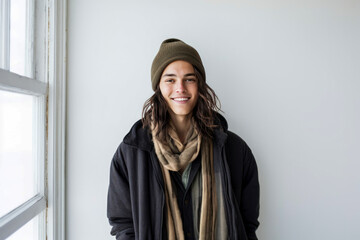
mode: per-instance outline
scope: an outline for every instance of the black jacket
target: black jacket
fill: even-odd
[[[107,215],[112,226],[111,234],[116,236],[116,240],[135,239],[143,240],[147,239],[156,240],[166,239],[165,215],[166,209],[163,178],[150,133],[147,129],[142,127],[140,119],[132,128],[118,148],[112,160],[110,172],[110,181],[108,193],[108,200]],[[239,136],[227,130],[227,123],[223,117],[219,116],[222,125],[214,131],[214,170],[222,173],[225,205],[229,240],[257,240],[255,232],[259,224],[258,220],[259,212],[259,187],[257,166],[251,150]]]

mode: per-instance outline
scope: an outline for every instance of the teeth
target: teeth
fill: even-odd
[[[174,100],[179,101],[185,101],[189,99],[187,98],[174,98]]]

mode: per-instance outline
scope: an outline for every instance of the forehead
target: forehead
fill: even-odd
[[[181,74],[194,73],[194,69],[193,65],[186,61],[181,60],[177,60],[169,64],[164,70],[162,75],[171,73],[172,74]]]

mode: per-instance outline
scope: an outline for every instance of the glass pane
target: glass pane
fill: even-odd
[[[34,134],[33,125],[33,108],[34,97],[27,95],[3,91],[0,90],[0,217],[7,213],[35,195],[36,187],[36,173],[37,167],[35,160],[35,147],[33,143]]]
[[[39,239],[39,235],[38,231],[39,227],[39,220],[38,216],[37,216],[27,223],[17,231],[8,237],[7,240],[37,240]]]
[[[10,71],[14,72],[21,75],[26,75],[25,69],[26,65],[26,19],[26,0],[11,0],[10,3],[11,12],[10,13]]]

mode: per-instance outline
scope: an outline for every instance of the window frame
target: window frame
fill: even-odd
[[[0,19],[0,32],[1,30],[0,39],[0,49],[3,54],[0,54],[0,66],[7,70],[9,69],[9,65],[10,61],[9,62],[10,52],[9,44],[10,38],[10,25],[9,20],[10,22],[10,15],[9,17],[10,11],[10,4],[9,0],[0,0],[0,14],[1,12]]]
[[[38,169],[39,176],[43,181],[43,186],[39,186],[39,194],[30,199],[4,216],[0,218],[0,240],[6,238],[18,230],[29,221],[40,214],[44,216],[40,224],[39,235],[48,240],[65,240],[65,162],[66,96],[66,74],[67,0],[36,0],[30,1],[35,5],[29,4],[27,11],[34,14],[32,20],[26,24],[34,24],[34,30],[26,34],[35,40],[31,45],[35,51],[30,51],[27,57],[35,63],[31,69],[27,70],[33,78],[25,77],[8,71],[9,66],[3,63],[9,63],[9,41],[6,37],[10,29],[2,27],[9,23],[9,15],[2,14],[9,10],[9,0],[0,0],[0,11],[2,15],[0,25],[3,36],[0,40],[0,50],[4,50],[0,57],[0,64],[4,68],[0,68],[0,89],[2,90],[38,96],[36,103],[38,111],[37,118],[40,136],[38,143],[39,147],[38,152],[43,160]]]

